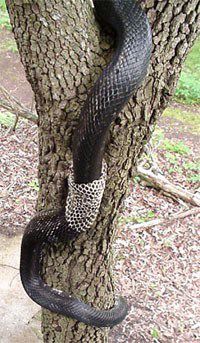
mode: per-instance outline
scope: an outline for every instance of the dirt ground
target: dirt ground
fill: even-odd
[[[200,342],[200,303],[199,234],[200,220],[199,216],[188,217],[168,224],[147,229],[132,230],[133,223],[136,217],[151,217],[152,213],[157,217],[168,217],[173,214],[184,210],[189,207],[182,202],[178,202],[165,196],[160,192],[133,182],[130,186],[130,195],[125,201],[120,220],[120,231],[115,244],[115,248],[117,259],[115,269],[117,293],[126,296],[132,307],[126,320],[120,325],[111,330],[110,337],[110,343],[141,343],[145,342],[178,343],[195,343]],[[0,316],[3,320],[0,332],[0,343],[7,343],[40,342],[38,307],[27,298],[21,286],[18,272],[21,235],[25,225],[33,215],[37,192],[37,129],[33,124],[20,120],[15,132],[0,125],[0,141],[1,145],[0,156],[0,214],[1,218],[0,229],[1,242],[0,247],[0,266],[3,283],[1,283]],[[2,51],[0,57],[0,83],[23,103],[30,107],[32,99],[31,89],[27,82],[17,53]],[[180,139],[188,145],[192,152],[191,159],[196,158],[200,151],[198,135],[190,132],[187,126],[171,118],[164,118],[159,122],[159,126],[164,132],[166,138],[173,139]],[[193,189],[193,185],[188,183],[186,176],[173,173],[170,177],[174,179],[177,184]],[[167,167],[162,150],[158,159],[165,173]],[[11,33],[0,33],[0,43],[10,37]]]
[[[3,235],[0,235],[0,271],[1,275],[0,290],[1,297],[0,298],[0,315],[1,319],[0,332],[0,343],[26,343],[28,342],[35,343],[39,342],[41,337],[40,332],[40,308],[28,298],[21,284],[18,267],[19,267],[20,249],[21,236],[17,235],[9,238]]]

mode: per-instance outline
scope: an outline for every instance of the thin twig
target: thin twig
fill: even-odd
[[[193,208],[191,209],[186,211],[171,215],[170,217],[166,218],[155,219],[147,222],[136,224],[131,227],[131,229],[145,229],[153,227],[159,225],[168,223],[173,221],[177,219],[181,219],[189,216],[196,215],[200,213],[200,208]]]
[[[0,96],[0,107],[1,107],[9,111],[15,115],[18,116],[22,117],[33,122],[37,124],[38,122],[38,118],[36,114],[35,114],[27,108],[22,104],[21,105],[20,101],[10,94],[9,93],[3,86],[0,86],[0,90],[4,97]]]
[[[0,267],[7,267],[17,270],[18,270],[20,269],[13,266],[5,264],[0,264]]]
[[[12,130],[15,131],[19,120],[19,116],[17,113],[16,117],[15,122],[13,126]]]
[[[18,272],[12,279],[9,285],[9,287],[11,287],[13,282],[19,274]]]

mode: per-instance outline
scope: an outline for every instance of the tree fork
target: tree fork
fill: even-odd
[[[83,234],[69,246],[60,245],[50,249],[44,263],[44,276],[50,285],[74,295],[91,305],[101,308],[110,308],[114,301],[112,270],[112,242],[117,232],[114,224],[119,207],[128,189],[128,179],[133,173],[144,146],[150,137],[157,119],[164,109],[173,93],[185,56],[198,33],[199,0],[142,1],[142,3],[147,12],[153,31],[154,46],[149,74],[142,86],[120,115],[111,129],[105,155],[108,166],[108,177],[106,189],[96,226],[92,228],[89,234]],[[66,180],[71,159],[71,139],[82,106],[86,98],[88,89],[92,86],[111,57],[113,41],[104,34],[95,19],[90,0],[47,0],[35,2],[28,0],[6,0],[15,37],[28,80],[35,94],[36,108],[38,116],[39,134],[39,179],[40,187],[37,210],[64,205],[66,197]],[[42,327],[44,342],[74,342],[108,342],[108,331],[91,327],[43,310]]]

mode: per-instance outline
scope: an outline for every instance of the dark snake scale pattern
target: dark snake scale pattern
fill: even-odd
[[[111,61],[97,81],[91,90],[81,112],[79,124],[74,134],[73,143],[73,176],[70,193],[68,192],[66,208],[39,212],[30,222],[27,226],[23,236],[21,250],[20,275],[24,288],[31,299],[46,309],[72,318],[89,325],[99,327],[111,327],[121,322],[127,314],[127,303],[121,296],[112,309],[106,310],[96,309],[69,295],[64,292],[52,288],[45,283],[41,276],[43,252],[43,247],[60,242],[66,243],[74,239],[82,232],[88,229],[94,222],[98,213],[105,184],[105,170],[102,174],[103,154],[108,131],[111,123],[138,88],[146,75],[151,53],[151,32],[146,15],[136,0],[93,0],[96,15],[100,21],[110,26],[116,33],[116,49]]]

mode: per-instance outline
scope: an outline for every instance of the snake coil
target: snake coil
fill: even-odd
[[[20,273],[23,286],[30,298],[43,307],[52,311],[96,327],[111,327],[121,322],[127,314],[127,303],[121,296],[113,308],[106,310],[98,310],[63,292],[48,286],[41,277],[42,255],[44,246],[59,242],[68,242],[76,237],[82,232],[90,228],[95,221],[98,213],[105,186],[106,172],[103,162],[103,155],[107,134],[111,123],[117,116],[127,102],[140,85],[146,74],[151,52],[151,33],[147,18],[137,1],[131,0],[93,0],[95,11],[99,18],[115,30],[116,34],[117,47],[111,61],[105,69],[91,90],[81,112],[79,124],[75,132],[73,140],[73,172],[68,181],[68,194],[66,202],[66,208],[39,212],[28,224],[23,235],[21,250]]]

